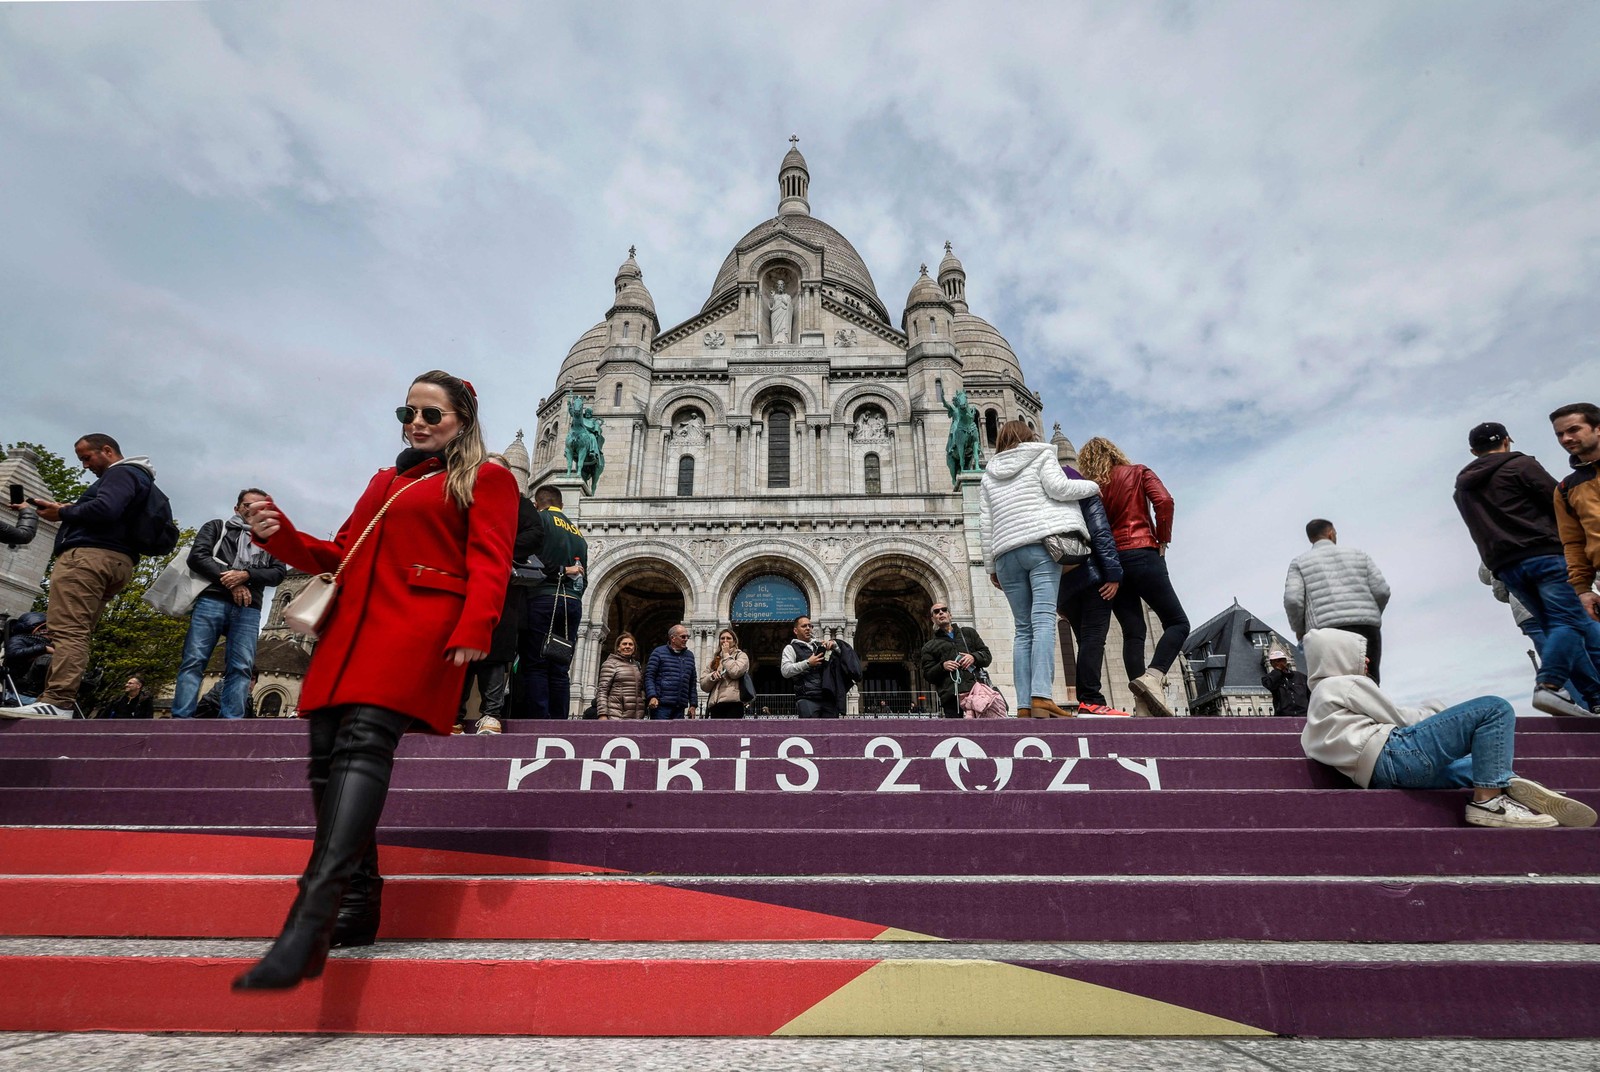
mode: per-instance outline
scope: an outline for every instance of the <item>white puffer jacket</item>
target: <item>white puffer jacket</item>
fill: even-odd
[[[1291,563],[1285,582],[1284,605],[1291,627],[1298,638],[1313,629],[1349,625],[1378,626],[1390,596],[1390,589],[1383,575],[1366,552],[1341,546],[1329,540],[1321,540]]]
[[[1078,501],[1100,492],[1094,481],[1069,479],[1062,470],[1053,445],[1030,441],[998,454],[989,460],[981,484],[980,536],[986,570],[993,574],[995,559],[1009,550],[1042,542],[1049,535],[1074,531],[1087,537],[1087,528]]]

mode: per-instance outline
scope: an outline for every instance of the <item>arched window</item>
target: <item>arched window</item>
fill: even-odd
[[[867,453],[864,459],[864,472],[865,492],[869,495],[878,495],[882,494],[881,477],[881,468],[879,455],[875,453]]]
[[[942,378],[936,378],[935,385],[936,398],[941,403],[945,402],[946,398],[944,387],[942,382]]]
[[[283,701],[283,694],[276,689],[267,693],[260,703],[257,713],[259,717],[279,717],[282,711]]]
[[[630,322],[625,320],[623,326],[622,338],[625,340],[629,338],[630,332]]]
[[[695,458],[691,455],[684,455],[679,458],[677,494],[680,497],[692,497],[694,486]]]
[[[930,335],[936,337],[938,336],[936,317],[929,316],[930,331]]]
[[[622,402],[623,386],[620,381],[614,387],[613,406],[620,406]]]
[[[768,488],[790,488],[790,468],[792,411],[787,405],[779,404],[770,408],[767,413],[768,453]]]
[[[995,444],[998,432],[999,418],[997,411],[993,409],[988,409],[985,416],[985,430],[987,442],[991,447]]]

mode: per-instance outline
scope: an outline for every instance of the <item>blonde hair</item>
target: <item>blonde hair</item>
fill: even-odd
[[[1024,420],[1011,420],[1001,425],[997,432],[995,447],[996,453],[1001,453],[1011,449],[1020,444],[1037,440],[1037,433]]]
[[[1093,437],[1080,448],[1078,469],[1087,478],[1103,485],[1109,480],[1112,470],[1118,466],[1131,464],[1130,460],[1113,442],[1103,437]]]
[[[461,510],[472,507],[478,470],[488,457],[478,418],[478,407],[475,391],[466,381],[441,370],[432,370],[415,377],[413,384],[423,383],[437,386],[444,390],[462,423],[461,429],[445,448],[446,491]]]
[[[733,645],[735,650],[739,650],[739,638],[733,628],[729,627],[724,627],[717,633],[718,649],[711,662],[711,669],[715,670],[720,668],[721,659],[722,653],[720,645],[721,638],[725,634],[729,636],[733,639]]]

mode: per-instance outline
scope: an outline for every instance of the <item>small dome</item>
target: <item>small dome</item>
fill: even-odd
[[[780,170],[784,170],[794,166],[808,171],[805,159],[798,149],[797,144],[793,144],[787,152],[782,162]]]
[[[609,332],[607,323],[602,321],[584,333],[569,351],[558,373],[557,382],[564,385],[569,383],[574,376],[582,378],[594,375],[597,371],[600,358],[607,346]]]
[[[922,304],[947,304],[945,295],[928,273],[927,264],[922,264],[920,271],[920,275],[908,295],[906,306],[908,310]]]
[[[619,267],[616,277],[616,283],[619,291],[625,278],[642,279],[642,271],[636,260],[636,246],[630,246],[627,260]]]
[[[607,314],[608,321],[620,311],[633,311],[646,313],[659,332],[659,325],[652,296],[642,280],[642,271],[636,260],[636,247],[630,247],[628,258],[619,268],[614,281],[616,293],[615,301]]]
[[[941,279],[953,271],[959,272],[964,271],[960,261],[953,252],[952,243],[947,240],[944,245],[945,254],[939,265],[938,274]]]
[[[968,312],[955,314],[952,329],[957,353],[963,360],[964,372],[999,376],[1010,375],[1019,381],[1023,380],[1019,362],[1012,348],[1002,334],[982,318]]]
[[[523,431],[519,429],[513,442],[501,452],[507,460],[508,467],[517,481],[520,493],[526,496],[532,470],[531,458],[525,444]]]

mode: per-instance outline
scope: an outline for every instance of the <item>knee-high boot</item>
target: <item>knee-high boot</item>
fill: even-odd
[[[331,948],[373,945],[381,918],[381,894],[383,882],[379,868],[377,845],[375,839],[368,847],[351,879],[340,907],[330,943]],[[313,716],[310,720],[310,758],[308,766],[308,780],[311,791],[314,816],[319,816],[332,762],[332,752],[337,736],[339,720],[337,714],[331,712],[325,716]]]
[[[339,721],[326,785],[319,808],[317,830],[311,856],[281,934],[263,959],[233,982],[234,989],[283,989],[321,975],[342,900],[352,877],[372,843],[389,785],[394,752],[411,718],[382,708],[358,706],[345,709]]]

